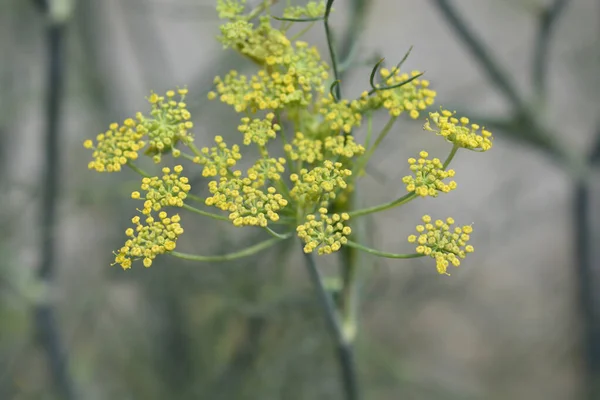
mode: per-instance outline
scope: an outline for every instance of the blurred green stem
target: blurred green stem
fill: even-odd
[[[318,297],[325,314],[326,322],[331,335],[336,345],[338,362],[341,370],[343,388],[346,400],[359,400],[357,380],[357,375],[352,346],[352,344],[345,335],[336,306],[331,294],[326,288],[316,265],[313,254],[304,252],[301,246],[305,259],[305,263],[312,282],[317,292]]]
[[[423,257],[425,254],[410,253],[412,254],[403,254],[391,253],[377,250],[360,244],[352,241],[349,241],[344,245],[376,256],[387,258],[402,259],[409,259]]]
[[[228,261],[252,255],[266,249],[283,240],[280,238],[272,238],[236,252],[220,255],[205,256],[192,254],[182,253],[175,251],[168,253],[178,258],[191,261],[203,262],[207,262]],[[284,238],[288,239],[289,235]]]
[[[367,208],[356,210],[349,212],[350,217],[354,218],[355,217],[361,216],[378,212],[390,209],[407,203],[417,197],[417,196],[414,192],[410,192],[397,199],[390,202],[375,206]]]

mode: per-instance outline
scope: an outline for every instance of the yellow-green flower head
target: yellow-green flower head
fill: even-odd
[[[455,181],[451,181],[447,184],[442,181],[450,177],[454,177],[455,171],[451,169],[445,170],[442,163],[438,158],[428,159],[428,153],[425,151],[420,151],[418,159],[411,158],[407,160],[414,175],[410,175],[403,177],[402,181],[406,186],[407,191],[414,192],[418,195],[424,197],[428,196],[437,197],[440,191],[446,193],[452,190],[456,189],[457,185]]]
[[[303,133],[297,132],[294,139],[291,144],[284,145],[284,150],[288,155],[290,159],[294,161],[300,160],[311,164],[317,161],[323,160],[323,154],[322,150],[323,144],[321,140],[306,138]]]
[[[354,127],[360,126],[362,119],[362,115],[356,111],[356,108],[351,107],[349,101],[345,99],[336,102],[334,98],[330,95],[321,100],[319,112],[323,115],[326,122],[331,130],[336,131],[343,131],[346,133],[350,133]]]
[[[302,169],[299,174],[291,174],[290,179],[294,185],[290,193],[293,198],[305,204],[310,204],[319,201],[323,204],[336,198],[336,190],[347,188],[346,178],[351,176],[352,172],[348,169],[343,168],[342,163],[338,162],[335,163],[329,160],[325,160],[322,167],[321,165],[310,170]]]
[[[367,92],[364,92],[359,100],[362,109],[374,109],[382,107],[388,109],[390,115],[396,117],[400,115],[404,112],[408,112],[411,118],[417,119],[422,111],[433,104],[437,93],[429,88],[429,81],[422,79],[415,79],[406,84],[396,88],[385,90],[378,90],[370,98]],[[381,68],[380,73],[384,83],[376,85],[376,87],[390,86],[407,80],[411,77],[406,73],[401,73],[396,67],[391,71],[385,68]],[[419,75],[419,71],[412,71],[411,76]]]
[[[232,20],[241,18],[245,8],[246,0],[217,0],[217,4],[216,9],[218,13],[219,19],[228,19]]]
[[[351,234],[351,228],[346,224],[350,217],[347,213],[327,215],[327,209],[323,207],[319,209],[319,218],[313,214],[307,215],[305,223],[297,227],[297,236],[305,242],[304,253],[310,253],[317,249],[319,255],[332,253],[339,250],[341,246],[347,243],[347,236]]]
[[[191,188],[188,178],[180,176],[184,168],[180,165],[174,167],[172,173],[170,168],[166,167],[162,169],[163,177],[144,177],[142,180],[141,189],[144,194],[137,191],[132,192],[132,198],[137,199],[144,200],[144,206],[141,212],[146,215],[150,215],[153,211],[158,212],[164,207],[182,207],[185,199]]]
[[[266,181],[276,182],[281,180],[281,175],[285,170],[285,165],[286,161],[285,158],[261,158],[247,171],[247,177],[253,181],[253,187],[263,187]]]
[[[119,264],[123,269],[127,269],[131,268],[132,262],[139,259],[143,259],[143,266],[150,267],[157,255],[167,253],[174,250],[176,246],[177,239],[184,231],[180,224],[180,218],[178,214],[169,217],[165,211],[161,211],[158,215],[158,221],[150,215],[146,217],[143,224],[139,216],[135,216],[132,221],[136,228],[128,228],[125,233],[129,238],[121,249],[115,253],[115,261],[113,264]]]
[[[473,246],[467,244],[470,239],[470,235],[472,232],[472,227],[468,225],[452,228],[454,221],[452,218],[447,218],[446,221],[440,220],[433,222],[430,216],[426,215],[422,218],[424,225],[417,225],[416,228],[418,235],[410,235],[408,238],[409,243],[417,243],[416,252],[429,256],[436,260],[436,266],[439,273],[449,275],[446,268],[451,264],[457,267],[460,265],[460,260],[465,258],[466,254],[474,251]]]
[[[244,139],[243,143],[246,145],[250,145],[251,143],[255,143],[262,147],[266,145],[268,140],[276,138],[276,132],[282,128],[277,123],[273,123],[274,117],[275,117],[273,113],[268,113],[264,119],[252,119],[245,117],[241,119],[241,125],[238,126],[238,130],[244,134]]]
[[[253,114],[260,110],[275,110],[290,106],[308,106],[312,102],[313,92],[324,93],[324,81],[328,78],[328,66],[321,60],[317,49],[313,47],[309,48],[307,44],[299,41],[280,59],[267,59],[267,62],[273,61],[273,65],[267,70],[263,69],[250,78],[235,71],[230,71],[224,78],[216,77],[214,82],[216,91],[208,94],[209,99],[219,98],[223,102],[233,107],[238,112],[248,111]]]
[[[361,145],[355,142],[353,136],[349,135],[345,137],[341,135],[337,135],[335,136],[329,136],[325,138],[324,143],[324,147],[327,153],[331,154],[335,157],[339,157],[352,158],[361,155],[365,152],[365,148]]]
[[[300,6],[290,6],[285,8],[282,15],[286,18],[314,18],[319,17],[324,15],[325,11],[325,1],[309,1],[304,7]]]
[[[272,27],[269,16],[261,16],[257,28],[253,23],[246,20],[239,20],[232,22],[226,23],[220,27],[222,35],[218,38],[223,44],[225,48],[230,47],[247,56],[256,62],[261,65],[273,65],[282,63],[283,57],[291,46],[290,42],[283,32]]]
[[[205,165],[201,174],[205,177],[224,176],[228,175],[230,168],[236,165],[237,161],[241,159],[241,156],[238,145],[234,145],[229,149],[221,136],[217,135],[214,139],[217,146],[211,148],[205,147],[201,149],[201,155],[194,158],[193,162]]]
[[[209,184],[209,192],[214,195],[206,199],[205,204],[209,206],[213,206],[230,213],[229,218],[235,226],[257,226],[266,227],[269,221],[275,222],[279,220],[279,211],[289,203],[285,200],[282,195],[277,193],[275,187],[268,187],[266,193],[259,189],[253,186],[253,181],[249,178],[241,178],[237,177],[229,179],[223,176],[219,182],[212,180]]]
[[[165,96],[159,96],[155,93],[151,94],[148,99],[152,107],[149,118],[145,116],[141,113],[137,113],[136,118],[138,120],[137,131],[147,135],[149,139],[149,147],[146,153],[154,156],[154,160],[157,164],[161,159],[161,154],[171,150],[180,141],[186,144],[192,143],[193,139],[189,131],[193,126],[190,113],[185,102],[185,96],[187,93],[187,89],[179,89],[177,92],[179,99],[175,100],[176,93],[172,90],[167,91]]]
[[[121,170],[121,167],[131,160],[136,160],[138,157],[138,152],[146,145],[142,139],[144,134],[135,130],[135,122],[131,119],[126,119],[121,127],[116,123],[112,123],[107,131],[96,136],[96,144],[91,140],[86,140],[83,144],[85,148],[94,150],[92,156],[95,159],[88,164],[88,169],[93,169],[99,172],[117,172]]]
[[[448,141],[460,147],[470,150],[482,152],[489,150],[492,146],[492,133],[481,127],[481,131],[479,134],[480,126],[477,124],[469,124],[469,119],[465,117],[458,118],[454,117],[455,113],[442,109],[441,112],[433,112],[429,113],[430,119],[427,120],[423,128],[444,137]],[[436,128],[431,127],[433,122]]]

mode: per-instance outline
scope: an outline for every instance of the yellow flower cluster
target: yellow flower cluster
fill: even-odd
[[[326,122],[331,130],[339,132],[341,130],[349,134],[353,128],[360,126],[362,119],[362,115],[355,109],[359,107],[359,102],[355,100],[351,103],[345,99],[336,102],[335,99],[330,95],[321,100],[319,112],[323,115]]]
[[[157,177],[144,177],[142,180],[141,190],[146,193],[143,197],[139,191],[134,191],[131,196],[134,199],[138,199],[145,200],[142,213],[146,215],[150,215],[152,211],[158,212],[164,207],[182,207],[185,199],[191,188],[188,178],[180,176],[183,169],[182,165],[178,165],[173,168],[173,174],[167,166],[162,169],[163,175],[161,178]]]
[[[414,192],[418,195],[424,197],[429,196],[436,197],[440,191],[446,193],[452,190],[456,189],[457,185],[455,181],[451,181],[447,184],[443,182],[444,179],[455,176],[455,170],[445,170],[442,163],[438,158],[428,159],[429,154],[425,151],[419,152],[419,159],[410,158],[408,161],[411,170],[414,174],[414,177],[410,175],[403,177],[402,181],[406,186],[407,191]]]
[[[253,186],[253,181],[249,178],[243,178],[237,177],[229,179],[222,176],[219,182],[213,180],[209,184],[209,191],[214,195],[206,199],[205,204],[209,206],[214,206],[224,211],[229,211],[229,218],[235,226],[257,226],[266,227],[269,221],[275,222],[279,220],[279,211],[288,204],[287,200],[280,194],[276,193],[276,189],[272,187],[267,188],[267,193]]]
[[[244,138],[243,143],[246,145],[250,145],[251,143],[255,143],[262,147],[265,146],[268,140],[276,138],[276,132],[282,128],[277,123],[273,123],[274,117],[275,117],[273,113],[268,113],[264,119],[252,119],[245,117],[241,119],[241,125],[238,126],[238,130],[244,134]]]
[[[221,26],[221,35],[219,39],[226,48],[230,47],[247,56],[256,62],[261,65],[273,65],[282,63],[284,55],[287,54],[291,44],[289,40],[282,31],[273,28],[270,23],[271,20],[269,16],[261,16],[257,28],[252,22],[240,19],[232,22],[226,23]]]
[[[492,133],[481,127],[481,134],[478,133],[480,126],[476,124],[469,125],[469,119],[465,117],[459,118],[454,117],[454,113],[442,109],[441,113],[437,112],[433,112],[429,113],[430,119],[428,119],[424,126],[424,129],[435,133],[442,136],[448,141],[457,146],[470,150],[483,152],[492,148]],[[438,129],[431,128],[431,121],[437,128]]]
[[[158,163],[161,159],[161,153],[171,151],[176,158],[181,152],[173,147],[180,141],[187,145],[194,140],[188,130],[194,126],[190,120],[191,116],[184,101],[188,89],[178,89],[179,101],[174,100],[175,91],[167,91],[166,98],[153,93],[148,99],[152,107],[149,118],[138,112],[135,119],[127,118],[121,127],[116,123],[111,124],[107,132],[99,134],[96,138],[96,146],[92,140],[86,140],[83,144],[85,148],[93,150],[93,160],[87,166],[99,172],[119,172],[123,165],[138,158],[138,152],[148,144],[147,154],[153,155],[154,161]],[[148,141],[142,140],[147,135]]]
[[[321,59],[316,47],[308,47],[308,43],[299,41],[283,57],[280,64],[277,59],[273,61],[278,64],[270,66],[269,71],[261,70],[250,78],[244,75],[240,75],[235,71],[230,71],[224,78],[216,77],[214,82],[216,91],[208,94],[208,99],[215,99],[218,94],[221,101],[234,107],[237,112],[247,111],[254,113],[260,110],[270,109],[274,110],[289,106],[306,106],[311,103],[313,96],[313,91],[324,92],[324,82],[328,77],[327,66]],[[267,59],[267,63],[273,60]]]
[[[194,125],[190,120],[191,116],[184,99],[188,89],[178,89],[179,100],[175,100],[175,91],[171,90],[167,91],[166,96],[159,96],[155,93],[151,94],[148,100],[152,107],[150,119],[138,112],[135,117],[138,120],[137,131],[143,134],[147,134],[149,141],[149,147],[146,153],[154,155],[153,159],[156,163],[160,162],[162,153],[172,150],[174,156],[179,156],[179,150],[173,148],[180,141],[185,144],[191,143],[193,139],[189,131]]]
[[[321,165],[310,170],[302,169],[299,174],[291,174],[289,179],[293,182],[294,186],[290,192],[291,197],[303,204],[311,204],[319,202],[325,206],[329,200],[335,199],[336,195],[336,189],[344,189],[348,186],[345,180],[353,173],[348,169],[343,168],[342,163],[338,162],[335,163],[329,160],[325,160],[322,167]]]
[[[253,181],[253,187],[263,187],[267,180],[275,182],[281,180],[281,175],[279,175],[285,171],[285,166],[286,161],[285,158],[261,158],[252,167],[248,169],[247,174],[248,178]]]
[[[301,160],[311,164],[317,161],[321,161],[323,158],[322,148],[323,144],[321,140],[307,138],[302,132],[297,132],[294,139],[291,144],[284,145],[284,150],[288,155],[292,161]]]
[[[95,159],[88,164],[88,168],[96,170],[98,172],[117,172],[121,170],[121,167],[131,160],[137,160],[139,151],[146,145],[143,139],[144,134],[135,130],[136,125],[134,120],[129,118],[125,120],[121,127],[116,123],[112,123],[106,132],[96,136],[96,146],[92,140],[86,140],[83,144],[85,148],[94,150],[92,156]]]
[[[324,15],[325,11],[325,1],[309,1],[304,7],[298,6],[290,6],[284,9],[283,16],[286,18],[314,18],[319,17]]]
[[[145,224],[142,224],[139,216],[133,217],[132,223],[136,225],[135,228],[128,228],[125,233],[129,238],[121,249],[115,253],[115,261],[113,264],[119,264],[123,269],[127,269],[131,268],[132,262],[138,259],[143,259],[143,266],[150,267],[157,255],[172,251],[176,248],[176,243],[178,238],[184,231],[180,224],[180,218],[178,214],[169,217],[165,211],[161,211],[158,215],[158,220],[151,216],[147,216],[145,220]]]
[[[326,151],[335,157],[339,156],[341,157],[352,158],[361,155],[365,152],[365,148],[361,145],[355,142],[354,137],[350,135],[345,137],[340,135],[334,136],[329,136],[325,138],[324,143],[324,147]]]
[[[422,111],[433,104],[437,93],[429,88],[429,81],[417,78],[406,84],[396,88],[378,90],[370,98],[367,92],[362,93],[360,100],[364,109],[374,109],[382,107],[388,110],[390,115],[396,117],[400,115],[404,112],[408,112],[411,118],[417,119]],[[400,73],[399,69],[389,70],[382,67],[380,74],[384,81],[384,86],[391,86],[407,80],[411,77],[406,73]],[[420,73],[414,70],[411,75],[415,76]],[[379,84],[375,87],[385,87]]]
[[[244,11],[246,0],[217,0],[217,4],[216,9],[218,13],[220,19],[237,19],[241,17]]]
[[[436,266],[439,273],[449,275],[446,268],[451,264],[457,267],[460,265],[460,260],[465,258],[467,253],[475,251],[472,245],[467,245],[472,231],[472,227],[467,225],[450,230],[455,221],[451,218],[447,218],[446,221],[440,220],[433,222],[430,216],[426,215],[421,218],[426,225],[417,225],[416,229],[420,236],[410,235],[408,238],[409,243],[417,243],[416,252],[422,254],[430,256],[436,260]]]
[[[146,193],[143,197],[137,190],[132,193],[132,198],[144,200],[144,205],[141,212],[145,217],[145,225],[141,221],[140,216],[135,216],[132,221],[136,228],[128,228],[125,233],[128,239],[123,247],[116,253],[115,264],[120,264],[124,270],[130,268],[133,261],[143,258],[143,266],[150,267],[156,256],[174,250],[176,246],[177,239],[183,232],[180,223],[180,216],[176,214],[170,217],[162,208],[170,206],[181,207],[191,187],[186,177],[179,176],[184,169],[179,165],[173,168],[173,173],[166,167],[162,169],[163,177],[142,178],[141,190]],[[158,220],[153,216],[153,212],[159,212]]]
[[[205,147],[201,149],[201,155],[194,157],[193,162],[204,165],[202,173],[204,177],[227,176],[230,168],[236,165],[237,161],[241,159],[241,156],[238,145],[234,145],[229,149],[221,136],[217,135],[214,139],[217,146],[211,148]]]
[[[327,215],[328,210],[323,207],[319,209],[319,219],[313,214],[307,215],[305,223],[297,227],[297,236],[305,242],[304,253],[311,253],[316,249],[319,255],[332,253],[339,250],[341,246],[347,243],[347,236],[351,234],[351,228],[345,225],[349,219],[349,215],[347,213]]]

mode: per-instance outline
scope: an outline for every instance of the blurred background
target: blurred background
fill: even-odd
[[[86,169],[90,154],[81,145],[114,122],[147,109],[146,95],[187,84],[198,144],[209,144],[216,133],[235,141],[237,120],[225,105],[205,100],[214,76],[234,68],[250,71],[251,65],[216,42],[219,24],[212,0],[0,0],[0,399],[341,399],[338,370],[322,314],[294,242],[236,262],[196,264],[162,256],[149,270],[138,265],[126,272],[110,266],[136,205],[128,194],[140,183],[135,173],[97,174]],[[453,163],[460,189],[439,198],[418,201],[373,217],[368,224],[369,242],[389,252],[401,250],[421,215],[452,216],[459,222],[473,223],[475,252],[449,277],[437,275],[432,259],[392,260],[364,258],[360,330],[356,351],[364,399],[600,399],[600,263],[600,3],[592,0],[336,0],[332,20],[341,52],[354,54],[355,67],[344,76],[346,97],[365,90],[373,61],[384,55],[392,65],[413,45],[407,68],[424,70],[438,94],[437,104],[463,112],[495,132],[495,146],[488,154],[461,152]],[[407,158],[424,149],[442,158],[449,146],[421,129],[423,123],[404,119],[389,135],[360,191],[363,205],[377,204],[400,196]],[[203,254],[220,254],[256,242],[256,233],[186,214],[180,248]],[[325,51],[322,27],[316,25],[306,37]],[[333,272],[334,259],[324,259],[322,271]],[[382,112],[375,123],[382,126],[388,118]],[[193,188],[206,187],[201,177]]]

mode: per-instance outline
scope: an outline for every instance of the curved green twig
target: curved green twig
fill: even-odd
[[[371,207],[352,211],[348,213],[352,218],[386,210],[405,204],[417,197],[417,195],[413,192],[409,192],[403,196],[393,201],[376,206]]]
[[[283,240],[289,238],[291,235],[291,233],[281,234],[276,232],[267,226],[263,228],[271,235],[276,238]]]
[[[400,259],[409,259],[423,257],[424,254],[413,253],[409,254],[400,254],[392,253],[376,250],[354,242],[349,240],[345,245],[367,253],[381,257],[387,258]]]
[[[150,177],[150,174],[149,174],[140,168],[138,167],[129,160],[127,162],[127,166],[137,173],[144,177]]]
[[[381,64],[384,62],[385,58],[381,58],[374,66],[371,72],[370,77],[369,83],[372,88],[376,88],[375,79],[376,74]]]
[[[331,95],[337,103],[340,99],[336,96],[338,95],[333,91],[340,85],[340,80],[337,80],[333,82],[330,87],[330,93]]]
[[[279,21],[300,22],[311,22],[323,20],[326,18],[323,16],[318,17],[300,18],[291,18],[281,17],[271,16],[271,18],[272,18]]]
[[[372,86],[371,90],[368,94],[370,95],[378,91],[394,89],[405,85],[418,78],[424,74],[426,72],[422,72],[418,74],[411,77],[410,78],[396,84],[388,86]]]
[[[277,238],[273,238],[256,244],[239,251],[222,255],[205,256],[192,254],[182,253],[175,251],[168,253],[178,258],[191,261],[206,262],[229,261],[255,254],[272,246],[277,243],[282,241],[282,239]]]
[[[184,203],[182,207],[183,208],[191,212],[218,220],[226,221],[230,221],[228,217],[216,214],[199,209]]]

